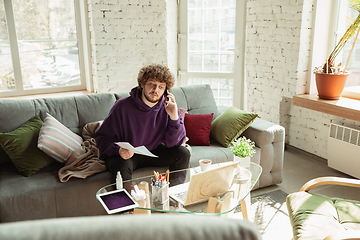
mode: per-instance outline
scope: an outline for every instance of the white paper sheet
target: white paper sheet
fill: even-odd
[[[133,147],[130,143],[126,142],[117,142],[116,144],[123,148],[124,148],[134,153],[143,155],[153,157],[158,157],[150,152],[145,146]]]

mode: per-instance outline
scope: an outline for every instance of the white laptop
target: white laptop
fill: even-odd
[[[230,189],[233,180],[238,164],[237,162],[229,162],[219,166],[210,166],[213,167],[206,171],[197,173],[192,176],[189,182],[182,184],[177,185],[169,188],[169,196],[185,206],[206,200],[211,197],[220,194],[224,193]]]

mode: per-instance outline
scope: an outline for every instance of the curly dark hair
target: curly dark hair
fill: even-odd
[[[151,63],[147,65],[146,65],[140,69],[137,80],[138,82],[138,89],[142,89],[141,85],[143,84],[145,85],[149,79],[155,79],[160,82],[165,83],[166,83],[166,89],[170,92],[175,83],[175,79],[173,74],[171,73],[169,68],[167,66],[159,64]]]

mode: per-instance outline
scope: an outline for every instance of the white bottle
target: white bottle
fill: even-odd
[[[122,177],[120,173],[120,171],[117,172],[116,181],[116,187],[118,190],[123,189],[123,182]]]

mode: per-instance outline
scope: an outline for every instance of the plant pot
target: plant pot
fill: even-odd
[[[250,157],[240,158],[242,157],[234,156],[234,161],[239,163],[240,166],[246,168],[250,167]]]
[[[318,92],[318,97],[321,99],[334,100],[338,100],[345,86],[346,81],[348,76],[351,73],[343,74],[335,74],[317,73],[313,73],[315,74],[316,84]]]

